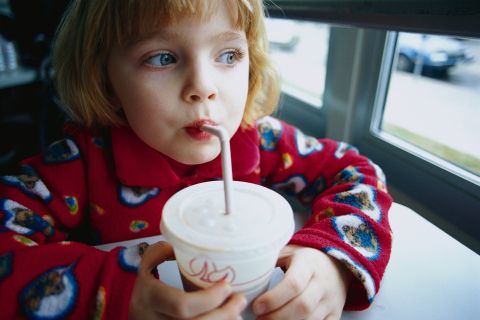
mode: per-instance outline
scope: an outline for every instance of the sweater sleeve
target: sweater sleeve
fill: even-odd
[[[2,317],[9,319],[25,318],[32,319],[58,319],[62,318],[77,319],[122,319],[127,317],[130,297],[142,251],[137,248],[117,248],[109,252],[104,252],[82,243],[75,241],[85,228],[88,221],[88,205],[83,157],[86,150],[84,141],[71,137],[52,144],[44,155],[30,158],[23,162],[18,172],[0,177],[0,306]]]
[[[385,177],[381,169],[369,159],[359,154],[357,149],[345,143],[326,139],[317,139],[305,135],[296,128],[274,118],[267,117],[260,120],[257,125],[260,136],[261,166],[262,176],[266,185],[290,195],[294,195],[311,210],[311,215],[305,225],[293,235],[290,243],[316,248],[341,261],[355,276],[349,288],[345,309],[352,310],[361,310],[368,307],[379,289],[380,283],[390,257],[392,236],[387,214],[393,200],[387,191]]]

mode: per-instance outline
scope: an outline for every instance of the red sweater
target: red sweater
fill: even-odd
[[[143,143],[126,127],[112,129],[105,136],[93,136],[78,128],[70,128],[68,138],[52,144],[45,154],[29,158],[22,163],[22,172],[0,178],[0,318],[82,319],[95,317],[99,319],[127,319],[129,302],[140,258],[138,248],[117,248],[108,253],[98,250],[90,245],[158,235],[162,209],[167,199],[180,189],[193,184],[221,178],[221,162],[219,157],[208,163],[192,167],[176,163]],[[368,307],[378,289],[390,255],[391,235],[387,214],[392,201],[386,190],[384,177],[381,169],[348,144],[325,139],[316,139],[304,135],[297,129],[268,116],[259,121],[256,128],[238,130],[231,141],[232,160],[234,179],[262,184],[295,195],[311,209],[311,215],[304,227],[295,233],[290,243],[317,248],[342,261],[356,275],[348,294],[346,309],[363,309]]]

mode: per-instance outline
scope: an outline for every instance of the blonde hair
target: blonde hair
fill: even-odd
[[[111,48],[117,45],[124,45],[141,35],[150,33],[155,29],[171,24],[181,16],[194,14],[196,19],[207,19],[213,13],[218,2],[209,0],[74,0],[68,9],[58,29],[53,49],[53,67],[55,71],[55,85],[59,96],[66,111],[73,120],[92,130],[125,123],[125,119],[110,103],[111,90],[109,84],[106,66]],[[226,2],[236,27],[245,31],[248,43],[250,64],[248,93],[245,111],[242,122],[243,126],[253,125],[256,119],[262,116],[271,114],[277,106],[279,93],[279,79],[268,57],[268,44],[264,21],[264,8],[261,0],[217,0]]]

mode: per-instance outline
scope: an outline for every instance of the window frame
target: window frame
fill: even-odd
[[[454,174],[445,167],[441,167],[422,157],[410,148],[406,149],[392,143],[395,138],[378,132],[377,128],[381,117],[389,82],[389,73],[391,72],[394,50],[386,29],[402,29],[401,31],[414,31],[425,32],[429,30],[426,26],[420,27],[414,25],[407,29],[383,24],[381,28],[364,28],[366,25],[350,24],[348,18],[344,24],[338,24],[339,19],[331,26],[323,103],[323,107],[317,111],[322,113],[326,126],[325,132],[327,137],[353,144],[380,166],[385,171],[390,190],[395,200],[410,207],[474,251],[480,253],[480,234],[477,229],[480,224],[480,185]],[[281,12],[283,18],[302,19],[326,22],[322,15],[315,16],[312,10],[290,7]],[[288,104],[284,103],[283,108],[296,110],[295,99],[291,99]],[[462,35],[472,34],[468,31],[455,33]],[[473,21],[469,26],[476,26],[478,22]],[[278,1],[279,6],[285,1]],[[437,32],[443,30],[429,29]]]

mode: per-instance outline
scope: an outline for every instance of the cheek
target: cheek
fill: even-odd
[[[144,108],[149,105],[148,101],[156,101],[160,85],[155,85],[160,82],[153,75],[143,72],[141,68],[135,65],[129,60],[122,56],[119,57],[115,56],[111,58],[108,68],[109,81],[112,89],[112,95],[111,102],[113,102],[114,106],[122,108],[128,113],[128,109],[139,109]]]
[[[243,77],[239,86],[239,87],[241,91],[242,111],[242,117],[245,110],[247,100],[249,91],[249,71],[247,66],[245,73],[244,71]]]
[[[241,104],[244,109],[248,93],[249,79],[248,68],[248,64],[244,65],[246,66],[242,66],[242,70],[239,72],[227,82],[228,89],[230,92],[230,94],[234,100],[235,105],[239,105]]]
[[[149,83],[145,81],[137,81],[133,82],[130,82],[120,87],[117,96],[121,107],[127,115],[134,117],[141,117],[147,114],[154,116],[156,113],[161,112],[159,105],[165,99],[162,99],[162,92],[156,88],[150,88]]]

